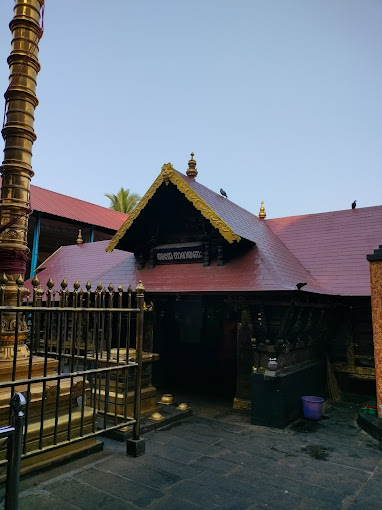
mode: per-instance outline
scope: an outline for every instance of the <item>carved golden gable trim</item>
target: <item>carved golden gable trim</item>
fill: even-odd
[[[152,198],[156,191],[163,182],[164,180],[162,174],[160,174],[155,180],[146,193],[134,209],[129,215],[127,219],[122,225],[111,240],[105,251],[110,253],[115,248],[118,243],[123,237],[126,231],[131,225],[141,212],[146,206],[149,200]]]
[[[168,186],[168,182],[172,182],[177,188],[201,213],[220,233],[230,244],[241,239],[217,214],[179,175],[174,169],[170,162],[162,166],[161,172],[124,223],[116,233],[105,250],[107,252],[111,252],[123,237],[125,233],[146,206],[148,202],[153,196],[162,183],[165,182]]]
[[[178,174],[175,171],[171,178],[171,182],[176,185],[179,191],[184,194],[189,201],[193,204],[195,208],[199,210],[204,217],[210,221],[210,222],[230,244],[241,239],[218,215]]]

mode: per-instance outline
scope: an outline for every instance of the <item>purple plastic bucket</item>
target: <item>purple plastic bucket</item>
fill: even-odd
[[[304,418],[312,420],[320,420],[322,416],[322,410],[324,399],[320,397],[312,396],[303,396],[301,397],[303,405],[303,412]]]

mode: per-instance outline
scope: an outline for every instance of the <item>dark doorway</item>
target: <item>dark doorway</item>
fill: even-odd
[[[219,297],[179,295],[156,300],[156,324],[154,330],[154,351],[160,353],[160,361],[154,368],[154,385],[166,392],[173,392],[177,391],[199,393],[233,398],[235,394],[236,372],[236,345],[237,323],[224,299]]]

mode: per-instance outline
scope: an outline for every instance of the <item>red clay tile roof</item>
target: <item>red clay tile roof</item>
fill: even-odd
[[[248,290],[268,290],[268,284],[264,286],[258,279],[251,281],[250,270],[258,274],[258,266],[262,268],[262,275],[266,273],[272,282],[271,286],[272,290],[295,290],[298,282],[308,282],[307,290],[322,293],[323,289],[320,286],[298,260],[273,233],[261,219],[192,179],[174,170],[177,177],[183,180],[170,179],[190,201],[189,186],[197,195],[190,198],[198,202],[202,201],[206,207],[202,207],[202,215],[207,206],[208,211],[213,212],[214,217],[211,222],[214,226],[219,218],[230,228],[235,235],[256,243],[256,249],[252,250],[251,254],[240,259],[227,263],[226,267],[233,269],[234,265],[248,264],[247,272],[248,284],[243,281],[239,284],[234,282],[229,270],[217,268],[215,289],[213,284],[209,285],[208,290],[228,290],[218,284],[220,276],[224,273],[224,281],[226,285]],[[179,269],[171,269],[167,265],[165,269],[156,267],[155,272],[162,275],[168,274],[175,283],[178,274],[183,272]],[[118,245],[117,239],[129,235],[129,227],[125,223],[114,237],[109,246]],[[207,268],[202,268],[201,274],[193,267],[191,271],[195,278],[203,280],[207,273]],[[160,188],[162,181],[157,178],[154,193],[160,193]],[[181,281],[178,281],[178,286],[174,291],[181,292]],[[153,196],[150,190],[142,199],[144,204],[146,196]],[[200,282],[194,281],[193,285],[198,286]],[[157,282],[155,278],[152,282],[155,287]],[[151,207],[148,200],[145,207]],[[138,214],[133,221],[139,221]],[[188,291],[195,291],[196,287],[191,290],[191,286]],[[225,285],[222,280],[221,285]]]
[[[382,206],[376,206],[357,209],[265,220],[266,223],[288,248],[320,283],[323,287],[328,289],[331,293],[345,295],[370,295],[370,282],[369,263],[366,259],[367,255],[373,252],[382,242]]]
[[[89,279],[94,289],[100,280],[106,288],[111,282],[116,288],[121,284],[125,290],[130,284],[134,288],[141,279],[148,292],[171,292],[182,293],[205,292],[232,292],[239,291],[243,292],[289,290],[296,290],[296,283],[307,280],[308,284],[304,289],[313,292],[323,293],[323,289],[315,282],[300,264],[298,268],[300,273],[291,275],[290,267],[287,274],[281,275],[277,262],[277,257],[268,257],[255,246],[244,255],[220,267],[213,263],[207,268],[199,264],[160,265],[152,269],[145,268],[140,270],[136,269],[136,261],[132,253],[115,249],[112,253],[105,252],[108,241],[62,247],[39,267],[38,279],[45,288],[47,280],[51,277],[57,287],[65,277],[71,289],[77,278],[83,287]],[[283,261],[283,266],[292,260],[292,268],[296,262],[292,255]]]
[[[35,211],[73,220],[78,222],[96,226],[100,226],[112,230],[118,230],[127,218],[128,215],[120,212],[111,210],[107,208],[81,200],[42,188],[32,185],[30,186],[30,196],[31,208]],[[1,176],[0,178],[0,186],[1,184]]]
[[[64,246],[60,248],[44,262],[39,266],[37,275],[42,285],[45,285],[50,276],[53,280],[57,289],[64,278],[66,278],[71,289],[73,288],[73,283],[78,279],[84,288],[87,281],[95,282],[96,287],[102,275],[105,271],[110,270],[124,260],[131,257],[131,253],[116,250],[111,254],[106,253],[105,249],[109,241],[108,240],[77,245]],[[111,282],[107,282],[106,286]]]
[[[258,217],[226,198],[201,184],[197,181],[177,171],[176,172],[185,182],[188,186],[192,188],[217,215],[233,230],[235,234],[250,241],[257,242],[258,228],[259,222],[261,222]]]
[[[190,178],[176,172],[179,176],[232,230],[235,234],[254,243],[253,247],[244,255],[231,260],[221,267],[216,266],[216,261],[206,268],[199,264],[159,265],[152,269],[137,270],[134,254],[115,249],[110,253],[104,252],[109,241],[63,247],[50,257],[40,268],[39,278],[43,287],[50,276],[57,286],[65,277],[71,287],[77,278],[83,287],[89,279],[94,288],[100,280],[105,287],[111,282],[115,287],[121,284],[125,289],[131,284],[134,288],[141,279],[148,292],[172,292],[181,293],[204,292],[247,292],[295,290],[298,282],[308,282],[302,291],[349,296],[370,295],[369,264],[365,257],[382,243],[382,206],[268,220],[262,220]]]
[[[81,223],[85,223],[91,225],[95,225],[114,230],[118,230],[129,215],[115,211],[81,200],[48,190],[35,186],[31,185],[31,207],[33,210],[48,214],[71,219]]]
[[[277,236],[275,236],[264,221],[248,211],[199,183],[193,179],[177,172],[184,180],[219,216],[226,224],[230,226],[235,233],[241,237],[256,243],[257,249],[257,254],[260,258],[263,265],[269,272],[274,282],[278,284],[280,290],[290,290],[295,289],[296,284],[300,282],[309,282],[309,289],[313,292],[322,292],[320,285],[308,272],[298,259],[296,255],[291,253]]]

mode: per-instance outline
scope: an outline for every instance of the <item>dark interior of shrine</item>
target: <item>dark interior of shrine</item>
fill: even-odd
[[[195,393],[212,394],[217,396],[222,395],[231,399],[235,396],[236,372],[236,335],[237,321],[233,311],[228,308],[223,298],[192,295],[176,295],[162,300],[156,299],[156,316],[154,328],[154,351],[160,354],[160,363],[153,363],[153,385],[167,392],[186,391]]]
[[[370,357],[366,348],[370,339],[370,320],[363,312],[364,308],[358,299],[358,306],[335,306],[336,301],[326,303],[320,302],[319,296],[302,296],[297,292],[294,303],[286,294],[257,295],[249,296],[226,294],[206,294],[202,295],[172,294],[152,296],[154,303],[154,314],[146,314],[146,318],[152,322],[152,350],[160,355],[160,361],[153,363],[153,383],[160,392],[176,394],[177,391],[203,394],[230,399],[237,398],[248,400],[250,396],[250,376],[253,365],[262,373],[262,367],[266,367],[268,357],[277,357],[279,369],[296,366],[303,363],[325,360],[325,354],[329,353],[342,390],[354,391],[354,386],[368,393],[369,372],[371,368],[365,365]],[[353,382],[352,374],[358,371],[362,377]],[[353,368],[349,364],[349,353],[354,352]],[[351,324],[351,340],[345,326]],[[365,345],[365,353],[360,349]]]

